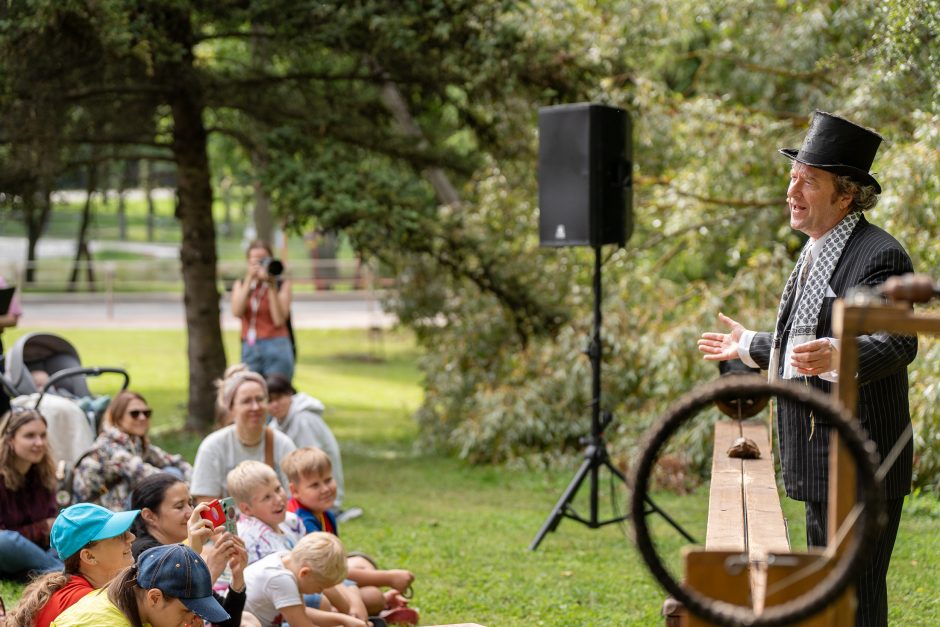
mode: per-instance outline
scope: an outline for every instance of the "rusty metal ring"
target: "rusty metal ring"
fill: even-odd
[[[852,581],[874,543],[874,538],[884,523],[884,502],[881,484],[875,475],[878,462],[877,452],[861,426],[843,406],[813,388],[785,382],[770,382],[754,377],[730,377],[697,388],[677,401],[647,433],[640,457],[633,470],[631,507],[636,543],[643,559],[653,575],[666,591],[697,615],[718,624],[762,627],[791,624],[813,615],[834,601]],[[805,404],[815,412],[816,416],[828,418],[849,450],[857,468],[859,490],[865,507],[855,523],[857,528],[848,547],[827,577],[811,591],[797,598],[757,614],[751,609],[708,597],[674,579],[655,550],[647,524],[645,500],[649,489],[649,479],[660,450],[682,424],[716,401],[757,394],[768,394]]]

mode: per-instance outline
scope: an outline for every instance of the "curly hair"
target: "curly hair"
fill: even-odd
[[[12,441],[18,431],[27,424],[36,420],[40,420],[48,427],[47,421],[37,410],[23,407],[13,406],[0,420],[0,466],[0,479],[8,490],[13,491],[19,490],[23,486],[25,478],[15,467],[16,455],[13,449]],[[57,484],[55,462],[47,445],[42,459],[34,465],[38,471],[41,482],[47,489],[54,490]]]
[[[875,207],[879,199],[875,186],[871,185],[865,185],[861,183],[849,176],[833,174],[834,190],[834,196],[837,197],[848,195],[851,199],[849,207],[850,212],[860,212],[869,210]]]
[[[81,551],[78,551],[64,560],[64,572],[54,572],[43,574],[32,581],[23,591],[19,601],[9,614],[7,618],[7,625],[33,625],[38,615],[49,601],[52,595],[67,584],[73,575],[80,574],[81,559],[80,555]],[[83,549],[93,545],[97,542],[92,541]]]

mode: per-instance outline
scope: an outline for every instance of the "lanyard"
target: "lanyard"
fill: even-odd
[[[262,300],[265,296],[267,291],[268,284],[262,282],[259,288],[254,280],[251,286],[251,293],[249,301],[251,314],[249,321],[249,328],[246,336],[246,340],[249,346],[253,346],[256,342],[257,336],[257,315],[261,305]]]

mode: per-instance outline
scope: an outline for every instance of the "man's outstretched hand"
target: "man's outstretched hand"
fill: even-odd
[[[729,328],[730,333],[704,332],[698,342],[698,348],[704,355],[704,360],[715,361],[724,361],[739,358],[738,348],[740,339],[745,329],[741,324],[719,312],[718,319]]]

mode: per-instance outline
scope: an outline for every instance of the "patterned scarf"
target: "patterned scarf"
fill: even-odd
[[[794,346],[817,339],[815,335],[821,308],[831,277],[846,244],[861,216],[861,212],[851,212],[833,228],[821,251],[810,267],[809,275],[800,295],[793,323],[784,355],[788,358]],[[790,298],[796,286],[812,246],[808,243],[804,248],[796,265],[788,278],[780,301],[770,360],[768,376],[771,381],[778,379],[781,337],[786,321],[783,317]]]

